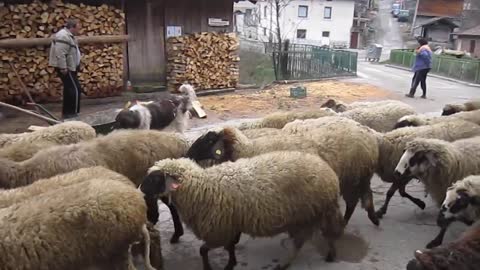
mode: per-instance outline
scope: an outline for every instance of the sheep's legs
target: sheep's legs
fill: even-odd
[[[349,224],[348,223],[353,214],[356,207],[360,198],[356,197],[354,198],[350,198],[346,200],[346,208],[345,212],[344,217],[345,224]]]
[[[150,248],[151,244],[150,233],[147,228],[147,226],[146,224],[142,226],[142,232],[144,239],[144,261],[145,269],[148,270],[157,270],[151,265],[150,258]]]
[[[229,245],[225,247],[229,254],[229,260],[225,268],[225,270],[233,270],[237,263],[235,251],[235,247],[238,242],[239,242],[241,236],[240,232],[235,238],[233,242]]]
[[[406,198],[413,202],[416,205],[423,210],[424,208],[425,210],[426,205],[423,201],[408,194],[405,189],[406,189],[406,185],[409,183],[407,182],[399,186],[399,192],[401,196]]]
[[[206,244],[203,244],[200,248],[200,254],[202,258],[203,266],[203,270],[212,270],[212,269],[209,262],[208,253],[210,249]]]
[[[376,213],[377,218],[381,219],[386,214],[387,210],[389,204],[391,199],[399,187],[397,183],[393,182],[387,193],[385,201],[383,205]]]
[[[301,232],[290,233],[290,236],[293,241],[294,249],[292,252],[289,256],[285,264],[277,266],[274,270],[284,270],[290,267],[291,263],[294,261],[304,244],[307,239],[309,239],[312,233],[310,232],[303,231]]]
[[[454,221],[458,221],[462,222],[467,225],[470,226],[474,223],[473,222],[468,220],[462,219],[444,219],[440,222],[440,215],[437,223],[442,223],[438,225],[440,226],[440,231],[439,233],[433,240],[428,243],[426,247],[430,249],[438,246],[442,244],[445,235],[448,228]]]
[[[170,243],[177,243],[179,242],[179,238],[184,234],[183,226],[180,219],[179,215],[175,206],[169,202],[167,197],[161,197],[162,202],[166,204],[169,209],[171,213],[175,231],[170,241]]]
[[[362,207],[367,211],[368,217],[373,224],[377,226],[379,226],[380,223],[378,218],[375,213],[373,198],[372,192],[369,184],[362,193]]]

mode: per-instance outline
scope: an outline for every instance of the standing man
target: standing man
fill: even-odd
[[[50,50],[49,60],[49,64],[54,67],[63,84],[63,107],[62,111],[64,119],[76,117],[80,111],[80,99],[82,90],[78,79],[77,74],[80,64],[81,54],[78,46],[78,42],[75,36],[78,35],[80,29],[80,25],[75,19],[69,19],[66,23],[64,28],[57,32],[53,37]]]
[[[427,92],[426,81],[427,76],[432,66],[432,50],[428,45],[428,41],[424,38],[419,38],[418,42],[420,46],[415,50],[416,55],[415,62],[413,68],[414,76],[412,80],[411,88],[409,94],[406,94],[407,97],[413,98],[417,88],[420,83],[423,93],[424,94],[420,97],[426,99],[426,90]]]

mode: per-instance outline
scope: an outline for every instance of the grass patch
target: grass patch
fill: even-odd
[[[248,51],[240,50],[240,81],[241,84],[253,84],[259,87],[262,87],[271,83],[275,80],[275,78],[272,59],[271,55]]]

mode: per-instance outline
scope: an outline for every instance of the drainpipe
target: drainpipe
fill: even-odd
[[[410,35],[413,36],[414,30],[415,25],[417,17],[418,9],[420,1],[421,0],[417,0],[416,5],[414,16],[412,24],[411,31]]]

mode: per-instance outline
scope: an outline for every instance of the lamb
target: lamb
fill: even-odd
[[[166,158],[178,158],[185,155],[189,146],[188,141],[173,133],[168,133],[151,130],[119,130],[103,137],[73,145],[53,147],[38,153],[30,159],[20,162],[15,162],[0,158],[0,188],[13,188],[31,184],[39,179],[50,177],[82,168],[97,166],[102,166],[126,176],[136,185],[140,184],[148,169],[156,161]],[[175,227],[175,233],[171,240],[172,243],[178,242],[179,237],[183,234],[183,228],[174,207],[162,198],[171,211]]]
[[[188,157],[200,163],[214,159],[218,162],[233,161],[247,157],[251,157],[273,151],[299,151],[319,155],[328,163],[337,174],[340,180],[340,186],[343,197],[347,205],[344,218],[347,224],[351,217],[360,199],[363,206],[366,210],[369,218],[376,226],[380,224],[375,215],[372,193],[370,186],[370,181],[376,169],[378,160],[378,139],[376,134],[352,120],[339,117],[324,117],[317,120],[321,123],[315,129],[303,131],[298,134],[291,134],[295,132],[287,129],[288,124],[283,130],[285,134],[274,136],[262,137],[252,140],[245,137],[240,130],[228,127],[209,131],[194,142],[187,153]]]
[[[462,104],[448,104],[444,106],[442,113],[443,116],[455,114],[459,112],[466,111],[480,110],[480,100],[471,100],[473,101],[469,101]]]
[[[293,121],[297,119],[305,119],[318,118],[326,116],[331,116],[337,114],[329,108],[324,108],[318,110],[302,112],[278,112],[270,114],[259,120],[254,122],[247,123],[243,123],[239,128],[241,130],[256,128],[273,128],[280,129],[284,127],[288,123]]]
[[[377,212],[377,216],[380,218],[386,214],[389,202],[397,190],[399,190],[400,195],[407,198],[423,210],[426,204],[421,200],[410,195],[405,191],[406,186],[413,176],[399,177],[394,171],[402,156],[407,143],[417,138],[427,138],[438,139],[446,141],[453,141],[480,135],[480,126],[472,123],[461,120],[440,123],[428,126],[412,127],[407,127],[399,129],[386,133],[380,141],[380,157],[377,171],[376,172],[384,182],[393,183],[387,193],[385,203]]]
[[[0,264],[4,270],[25,269],[48,269],[52,270],[77,269],[100,265],[113,269],[135,269],[131,256],[131,246],[144,237],[146,243],[145,256],[145,263],[146,269],[154,270],[149,261],[149,236],[146,224],[146,206],[142,194],[135,188],[118,181],[99,176],[94,178],[64,186],[54,188],[22,201],[0,209],[0,224],[2,228],[0,235],[2,241],[0,245]]]
[[[466,232],[459,240],[444,246],[434,248],[430,250],[417,250],[415,253],[415,258],[410,261],[407,266],[407,270],[448,270],[452,269],[471,270],[476,270],[480,264],[480,227],[475,227]]]
[[[429,125],[442,122],[450,121],[454,121],[459,119],[471,122],[480,125],[480,110],[473,110],[475,111],[460,112],[452,115],[446,116],[428,116],[419,114],[417,115],[408,115],[401,118],[399,120],[395,126],[395,128],[400,128],[408,126],[418,126]]]
[[[58,124],[33,132],[29,132],[17,134],[0,134],[0,149],[8,146],[19,145],[26,143],[48,143],[60,145],[64,145],[77,143],[81,141],[89,140],[95,138],[96,134],[94,129],[88,124],[78,121],[70,121]]]
[[[342,235],[344,226],[338,203],[339,186],[337,176],[327,163],[317,156],[298,152],[273,152],[247,159],[242,159],[203,169],[193,161],[185,158],[174,160],[168,159],[157,162],[150,170],[140,188],[147,198],[159,194],[169,194],[181,214],[184,221],[192,230],[197,237],[205,242],[200,249],[204,270],[211,270],[208,255],[210,249],[224,246],[229,253],[229,260],[225,269],[233,269],[236,264],[235,247],[239,240],[242,232],[255,237],[270,237],[287,231],[294,242],[295,252],[280,269],[286,269],[296,256],[306,240],[315,232],[320,229],[328,243],[329,249],[326,261],[333,261],[336,255],[334,243]]]
[[[325,103],[321,105],[321,108],[329,108],[335,111],[336,112],[344,112],[353,109],[364,108],[368,108],[389,104],[396,104],[402,106],[406,104],[402,102],[397,100],[391,100],[373,101],[355,102],[348,104],[345,103],[340,101],[337,101],[333,99],[328,99]]]
[[[116,129],[156,129],[166,131],[183,133],[188,126],[189,118],[191,117],[192,101],[196,100],[196,93],[191,85],[183,84],[179,90],[185,94],[181,96],[172,96],[167,99],[162,99],[155,102],[136,102],[131,108],[128,103],[124,109],[119,111],[118,115],[116,117]]]
[[[480,174],[480,136],[448,142],[442,140],[419,138],[407,143],[405,150],[394,171],[401,177],[414,177],[422,181],[425,185],[427,190],[439,207],[443,201],[448,187],[458,180],[473,174]]]

